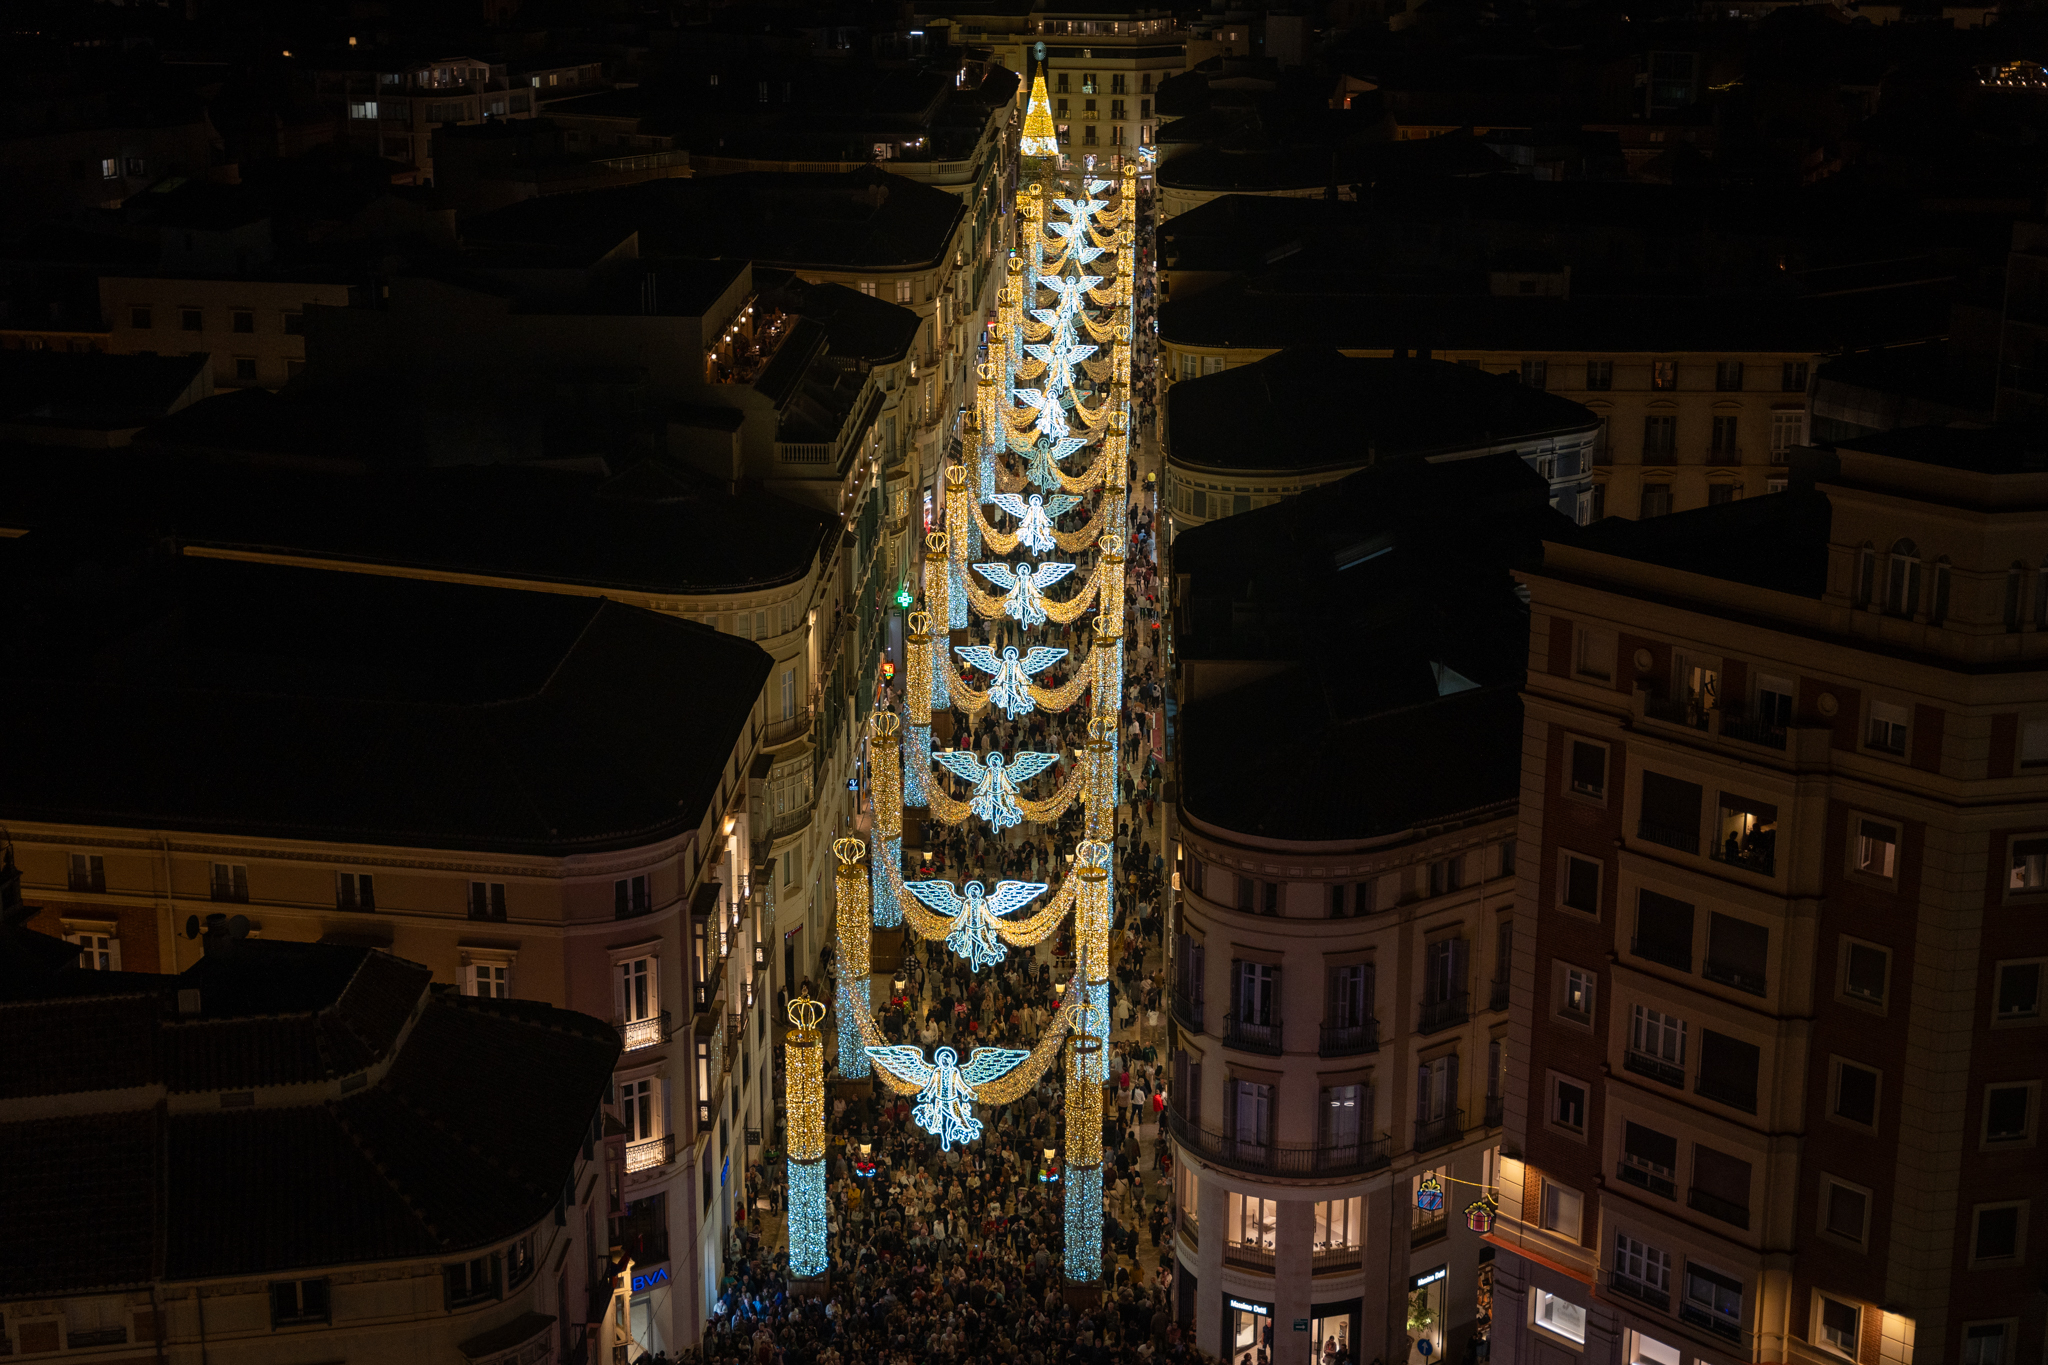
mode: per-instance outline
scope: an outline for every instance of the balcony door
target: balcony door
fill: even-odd
[[[1271,1143],[1272,1089],[1270,1085],[1241,1080],[1235,1080],[1235,1138],[1240,1159],[1257,1162],[1265,1160]]]

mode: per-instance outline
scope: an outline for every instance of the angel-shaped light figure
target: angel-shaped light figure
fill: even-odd
[[[1038,415],[1033,430],[1039,434],[1057,439],[1068,437],[1070,429],[1056,390],[1049,387],[1044,389],[1030,388],[1019,388],[1014,391],[1019,402],[1037,409]]]
[[[952,952],[968,961],[974,972],[1005,960],[1008,948],[996,935],[994,920],[1023,907],[1048,889],[1046,884],[1006,880],[998,882],[992,895],[984,893],[983,883],[969,880],[958,894],[951,883],[940,879],[904,883],[905,888],[927,906],[955,922],[944,943]]]
[[[1011,719],[1037,708],[1028,688],[1029,678],[1049,667],[1068,653],[1067,649],[1035,646],[1020,659],[1016,646],[1005,646],[999,657],[990,645],[956,647],[956,651],[968,665],[994,676],[989,691],[989,699]]]
[[[1102,277],[1083,275],[1072,277],[1046,277],[1041,282],[1043,286],[1058,293],[1061,298],[1063,311],[1071,314],[1079,310],[1085,291],[1102,284]]]
[[[866,1048],[869,1058],[903,1082],[921,1087],[911,1115],[917,1124],[940,1138],[942,1150],[977,1139],[983,1124],[973,1115],[977,1087],[1000,1079],[1031,1055],[1023,1049],[975,1048],[965,1067],[959,1066],[954,1048],[938,1047],[932,1065],[926,1065],[921,1048],[907,1044]]]
[[[1026,345],[1024,349],[1026,353],[1043,362],[1046,367],[1043,381],[1045,389],[1055,392],[1073,387],[1073,364],[1095,353],[1100,348],[1093,344],[1084,344],[1073,341],[1070,337],[1063,342]]]
[[[985,763],[974,753],[965,750],[934,753],[932,760],[955,775],[976,784],[969,805],[971,812],[998,830],[1021,824],[1024,816],[1017,804],[1017,783],[1028,780],[1051,767],[1058,759],[1058,754],[1022,751],[1007,766],[1002,752],[990,752]]]
[[[1012,566],[1000,563],[975,564],[973,568],[1006,591],[1004,614],[1027,626],[1040,626],[1048,619],[1044,604],[1043,588],[1067,576],[1076,567],[1070,563],[1046,562],[1034,567],[1027,562]]]
[[[990,501],[1000,509],[1019,519],[1017,534],[1020,542],[1036,555],[1048,554],[1055,546],[1052,519],[1062,515],[1080,503],[1079,495],[1059,494],[1047,499],[1032,493],[1028,499],[1013,493],[995,495]]]

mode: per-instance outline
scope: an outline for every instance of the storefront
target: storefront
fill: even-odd
[[[629,1358],[637,1361],[644,1355],[667,1354],[670,1349],[665,1330],[670,1318],[669,1300],[672,1290],[668,1263],[647,1266],[635,1265],[632,1273],[629,1323],[628,1328],[631,1340]]]
[[[1306,1338],[1309,1349],[1302,1352],[1302,1365],[1357,1365],[1357,1357],[1353,1344],[1356,1339],[1361,1300],[1354,1298],[1337,1303],[1312,1305]]]
[[[1409,1277],[1406,1331],[1409,1344],[1406,1365],[1438,1365],[1444,1354],[1446,1305],[1448,1282],[1447,1267],[1442,1265]]]
[[[1224,1343],[1227,1360],[1238,1365],[1256,1365],[1259,1350],[1265,1350],[1270,1361],[1273,1350],[1273,1312],[1271,1304],[1224,1295]]]

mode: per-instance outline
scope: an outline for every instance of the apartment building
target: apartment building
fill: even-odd
[[[1410,459],[1444,462],[1503,452],[1516,454],[1545,478],[1553,508],[1581,523],[1591,514],[1591,468],[1601,421],[1586,407],[1470,367],[1429,360],[1357,358],[1323,347],[1298,347],[1171,386],[1161,433],[1168,538],[1205,522],[1264,506],[1377,463]]]
[[[608,1129],[623,1141],[610,1239],[643,1266],[642,1285],[622,1305],[644,1350],[696,1341],[715,1296],[727,1231],[743,1212],[742,1172],[775,1121],[770,1036],[773,905],[758,855],[772,827],[762,786],[775,761],[764,696],[774,661],[756,643],[591,595],[510,589],[168,550],[154,537],[130,551],[81,548],[58,528],[0,542],[8,590],[23,604],[5,698],[20,730],[1,807],[37,930],[74,943],[80,964],[95,970],[185,972],[203,951],[191,935],[219,914],[265,944],[321,943],[380,948],[465,995],[543,1002],[610,1022],[624,1041],[611,1077]]]
[[[107,320],[106,351],[116,355],[209,356],[215,390],[246,388],[280,389],[305,368],[306,309],[312,306],[347,307],[351,286],[337,276],[262,274],[228,275],[155,271],[138,274],[106,274],[100,280],[102,316]]]
[[[1385,462],[1277,505],[1186,530],[1171,547],[1178,721],[1171,839],[1176,907],[1171,926],[1171,1073],[1167,1130],[1174,1144],[1175,1296],[1183,1328],[1203,1350],[1234,1360],[1253,1350],[1404,1362],[1462,1358],[1491,1335],[1491,1255],[1469,1219],[1496,1182],[1516,876],[1520,648],[1526,623],[1505,572],[1534,537],[1571,526],[1548,507],[1545,484],[1524,462],[1504,453],[1444,464]]]
[[[619,1035],[604,1021],[554,1007],[433,991],[428,969],[369,948],[263,940],[217,913],[177,974],[106,967],[101,954],[24,928],[19,869],[0,860],[0,1014],[16,1047],[0,1112],[0,1146],[12,1174],[0,1195],[9,1244],[0,1256],[0,1350],[11,1356],[236,1365],[290,1359],[529,1361],[610,1358],[626,1349],[632,1259],[615,1255],[609,1233],[620,1215],[620,1146],[603,1106],[619,1053]]]
[[[1800,456],[1793,492],[1636,526],[1615,521],[1545,548],[1542,565],[1521,574],[1532,600],[1508,1095],[1495,1312],[1500,1357],[1623,1362],[1961,1362],[2013,1365],[2043,1350],[2042,1245],[2029,1231],[2032,1207],[2047,1193],[2037,1149],[2048,1036],[2041,1028],[2040,829],[2048,825],[2048,722],[2041,556],[2048,477],[2030,438],[2004,430],[1913,429]]]
[[[571,90],[579,88],[584,67],[543,68],[512,79],[504,62],[463,56],[406,59],[398,54],[378,54],[350,39],[350,46],[317,63],[313,73],[316,95],[341,113],[344,139],[408,168],[412,184],[433,184],[432,134],[436,127],[534,117],[542,100],[561,91],[565,77]]]
[[[1170,9],[1141,6],[1088,7],[976,5],[933,0],[916,7],[927,28],[945,28],[953,41],[973,49],[986,48],[998,64],[1032,79],[1045,63],[1051,110],[1062,151],[1075,169],[1114,172],[1155,144],[1163,117],[1156,108],[1156,91],[1163,80],[1187,70],[1188,36]]]

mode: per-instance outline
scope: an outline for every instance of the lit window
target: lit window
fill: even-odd
[[[1897,826],[1863,818],[1859,823],[1855,864],[1858,871],[1885,878],[1891,878],[1894,874],[1899,836]]]
[[[1820,1336],[1823,1344],[1852,1357],[1856,1355],[1860,1329],[1861,1309],[1853,1305],[1824,1295],[1820,1299]]]
[[[1576,1344],[1584,1345],[1586,1313],[1584,1308],[1548,1291],[1538,1290],[1535,1299],[1535,1320],[1538,1325]]]
[[[1580,1238],[1583,1200],[1580,1192],[1545,1180],[1542,1189],[1542,1227],[1574,1242]]]

